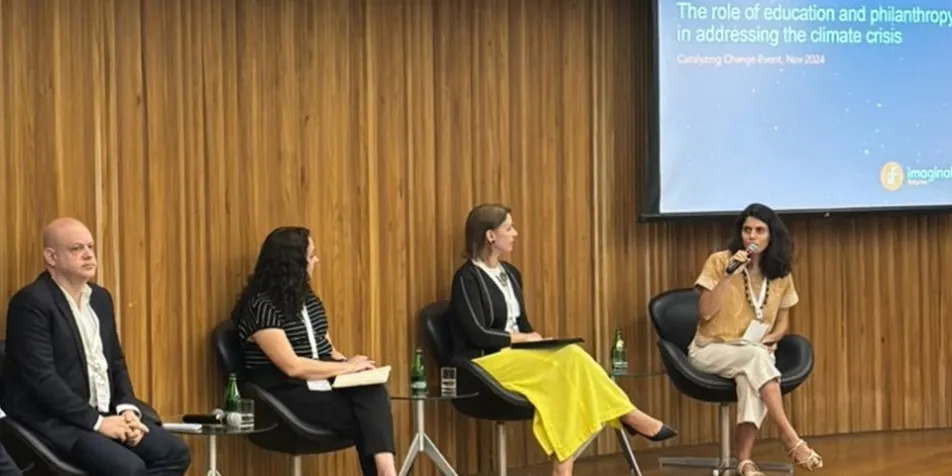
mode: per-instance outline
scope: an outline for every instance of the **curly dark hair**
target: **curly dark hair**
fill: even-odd
[[[754,203],[747,206],[738,217],[735,222],[732,235],[727,246],[732,255],[743,248],[742,230],[745,220],[749,217],[753,217],[763,222],[767,225],[769,233],[769,242],[765,250],[760,251],[760,267],[765,277],[770,280],[785,277],[792,271],[792,266],[794,247],[792,239],[786,226],[777,214],[768,206],[758,203]]]
[[[279,318],[290,320],[294,318],[302,307],[310,290],[310,278],[307,271],[308,260],[307,251],[310,233],[306,227],[280,227],[273,230],[265,239],[261,246],[255,267],[239,297],[232,313],[232,319],[237,321],[248,308],[247,304],[253,297],[263,294],[267,296],[282,314]]]

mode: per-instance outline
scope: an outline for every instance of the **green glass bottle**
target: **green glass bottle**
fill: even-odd
[[[411,392],[413,396],[424,396],[427,392],[427,388],[426,375],[423,360],[423,354],[421,349],[417,347],[410,371],[410,382]]]
[[[620,329],[616,328],[612,349],[611,359],[612,373],[614,375],[621,375],[626,373],[628,369],[627,353],[626,352],[624,340]]]
[[[237,377],[235,373],[231,373],[228,378],[225,390],[224,401],[224,411],[229,412],[234,412],[238,411],[239,403],[241,396],[238,389]]]

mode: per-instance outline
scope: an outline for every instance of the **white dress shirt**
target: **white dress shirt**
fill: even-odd
[[[65,296],[77,325],[83,346],[89,380],[90,397],[89,404],[101,414],[108,414],[111,401],[111,392],[109,376],[109,365],[103,350],[103,344],[100,331],[100,321],[90,304],[92,290],[89,285],[84,285],[80,295],[80,301],[78,305],[66,290],[60,287]],[[141,414],[138,408],[133,405],[121,404],[116,406],[116,412],[120,414],[126,410],[133,410],[141,419]],[[94,430],[98,431],[102,421],[101,415],[94,426]]]

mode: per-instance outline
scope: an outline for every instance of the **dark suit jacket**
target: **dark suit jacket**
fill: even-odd
[[[37,279],[17,292],[10,300],[7,318],[6,348],[7,352],[2,371],[2,406],[9,416],[31,429],[62,451],[69,451],[82,432],[92,431],[100,413],[89,404],[90,395],[85,354],[77,325],[64,294],[47,272],[42,272]],[[116,330],[112,296],[103,288],[90,282],[91,291],[90,304],[99,319],[104,353],[109,366],[109,380],[111,391],[111,412],[120,404],[139,405],[134,395]]]
[[[508,317],[508,311],[505,296],[491,276],[482,269],[468,260],[456,272],[453,279],[449,315],[453,336],[454,355],[472,358],[495,352],[511,345],[511,337],[505,329]],[[506,271],[520,306],[521,311],[518,321],[519,332],[530,333],[533,329],[526,316],[525,305],[523,297],[521,274],[517,268],[508,262],[501,262],[502,267]]]

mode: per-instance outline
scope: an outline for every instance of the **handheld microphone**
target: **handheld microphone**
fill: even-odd
[[[233,412],[226,412],[220,409],[216,408],[209,414],[187,414],[183,415],[182,420],[185,423],[192,423],[214,425],[222,425],[222,424],[235,427],[240,426],[241,420],[241,416]]]
[[[743,264],[739,261],[735,259],[731,259],[726,269],[727,274],[732,274],[739,267]],[[745,251],[749,256],[758,252],[759,248],[755,243],[751,243]]]
[[[185,423],[210,424],[220,424],[224,416],[216,413],[211,414],[187,414],[183,415],[182,420]]]

